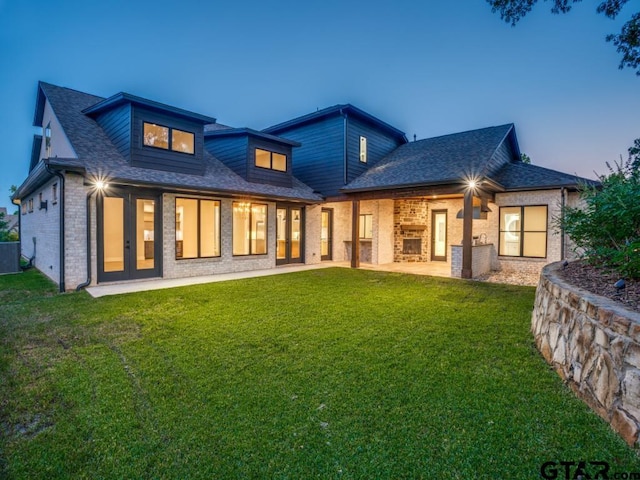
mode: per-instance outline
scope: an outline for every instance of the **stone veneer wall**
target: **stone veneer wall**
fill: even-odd
[[[404,200],[396,200],[394,206],[394,249],[393,262],[427,262],[429,258],[430,239],[428,227],[429,223],[429,203],[421,199],[408,199]],[[403,239],[422,239],[422,254],[403,254]],[[406,227],[410,225],[420,226],[423,228],[410,229]]]
[[[558,275],[562,265],[558,262],[547,266],[542,271],[537,291],[532,318],[532,331],[538,348],[547,362],[551,364],[571,389],[619,433],[629,445],[637,447],[640,428],[640,314],[628,310],[614,302],[568,284]]]

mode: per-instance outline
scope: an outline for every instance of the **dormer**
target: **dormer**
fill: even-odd
[[[204,134],[203,125],[215,123],[213,118],[124,93],[119,93],[84,110],[83,113],[93,118],[102,128],[122,155],[132,166],[181,173],[204,175],[205,167],[203,152]]]
[[[292,167],[292,147],[299,147],[300,143],[247,128],[228,128],[226,129],[209,130],[205,132],[205,148],[213,155],[247,181],[285,187],[291,187],[293,182]]]

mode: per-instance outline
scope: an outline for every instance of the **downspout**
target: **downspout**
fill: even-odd
[[[561,260],[565,260],[565,235],[564,222],[565,206],[565,202],[566,188],[562,186],[561,191]]]
[[[86,264],[87,272],[87,279],[76,287],[76,292],[81,290],[90,285],[91,281],[91,198],[93,193],[90,189],[86,196],[86,250],[87,260]]]
[[[59,198],[60,196],[60,240],[59,238],[60,246],[60,250],[59,254],[60,260],[60,276],[59,291],[64,294],[65,290],[65,215],[65,202],[64,175],[58,171],[50,168],[49,164],[45,162],[44,165],[47,172],[58,177],[60,181]]]

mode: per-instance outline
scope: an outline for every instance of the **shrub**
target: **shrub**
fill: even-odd
[[[565,207],[561,218],[557,222],[576,246],[576,251],[590,263],[615,270],[624,277],[640,278],[640,139],[636,139],[634,146],[629,149],[629,157],[627,161],[616,162],[614,167],[607,163],[609,174],[600,176],[601,186],[583,185],[581,196],[584,203],[583,207]]]

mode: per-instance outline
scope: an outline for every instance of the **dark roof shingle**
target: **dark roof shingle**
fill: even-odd
[[[513,130],[513,123],[499,126],[480,129],[421,140],[402,145],[380,161],[366,172],[346,186],[344,191],[373,190],[377,188],[396,188],[408,186],[460,183],[462,179],[483,176],[487,165],[500,145]]]
[[[314,192],[310,187],[295,179],[291,188],[248,182],[231,170],[205,150],[204,159],[206,166],[204,175],[192,175],[141,168],[131,166],[119,152],[99,125],[82,111],[103,100],[103,98],[41,82],[40,86],[50,103],[78,158],[74,159],[48,159],[51,166],[83,168],[90,175],[115,179],[125,182],[165,186],[188,189],[199,189],[214,192],[234,193],[314,202],[322,201],[322,197]]]

